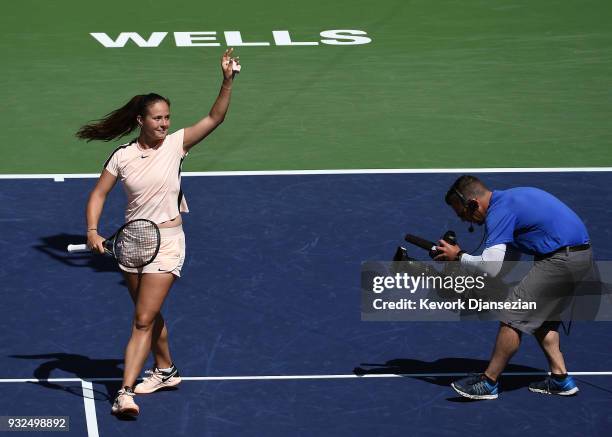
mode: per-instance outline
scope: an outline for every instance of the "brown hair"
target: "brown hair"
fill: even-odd
[[[474,176],[470,175],[463,175],[456,180],[450,188],[445,196],[445,200],[448,205],[451,205],[453,197],[457,198],[464,204],[466,203],[466,199],[478,197],[484,194],[488,189],[481,180]]]
[[[94,140],[99,140],[110,141],[124,136],[132,132],[138,127],[137,116],[145,116],[149,106],[159,101],[164,101],[170,106],[169,99],[154,93],[133,96],[125,105],[107,114],[102,118],[89,123],[81,127],[75,135],[80,139],[84,139],[88,142]]]

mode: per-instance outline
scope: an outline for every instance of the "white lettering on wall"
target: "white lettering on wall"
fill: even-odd
[[[284,30],[282,31],[272,31],[273,35],[276,45],[281,46],[314,46],[320,44],[317,42],[296,42],[292,41],[289,31]]]
[[[333,45],[356,45],[367,44],[373,41],[368,37],[355,35],[367,35],[367,33],[363,31],[357,30],[327,30],[320,33],[321,37],[330,39],[323,39],[320,41],[324,44]]]
[[[240,31],[224,31],[227,47],[251,46],[268,46],[271,44],[268,42],[243,42],[242,37]]]
[[[328,45],[358,45],[367,44],[373,41],[364,30],[338,29],[334,30],[327,30],[320,32],[321,41],[293,41],[289,30],[278,30],[272,31],[272,36],[275,46],[317,46],[321,43]],[[95,39],[103,46],[107,48],[124,48],[129,41],[139,47],[158,47],[164,40],[169,32],[152,32],[148,38],[144,38],[138,32],[122,32],[114,39],[105,33],[99,32],[89,33]],[[174,32],[174,39],[177,47],[217,47],[221,45],[217,40],[217,31],[193,31],[191,32]],[[245,42],[240,31],[223,31],[227,47],[270,46],[270,42],[265,41],[253,42]]]
[[[174,32],[175,40],[177,47],[217,47],[221,44],[217,42],[201,42],[204,41],[216,41],[216,31],[211,31],[209,32]]]
[[[110,48],[117,48],[124,47],[128,40],[130,39],[140,47],[158,47],[166,36],[168,32],[153,32],[147,41],[136,32],[121,32],[116,40],[112,40],[106,33],[90,33],[93,37],[105,47]]]

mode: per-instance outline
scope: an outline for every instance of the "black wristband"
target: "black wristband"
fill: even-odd
[[[462,255],[466,253],[466,251],[462,250],[461,250],[457,253],[456,260],[460,262]]]

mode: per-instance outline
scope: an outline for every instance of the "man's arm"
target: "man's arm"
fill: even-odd
[[[479,271],[493,277],[497,276],[501,270],[506,252],[506,244],[498,244],[485,249],[481,256],[473,256],[463,252],[458,245],[452,245],[443,240],[440,240],[436,249],[441,253],[433,259],[441,261],[451,261],[460,260],[462,266],[473,272]]]
[[[459,259],[462,266],[466,267],[470,271],[474,273],[479,272],[488,274],[490,277],[494,277],[498,275],[502,268],[502,267],[506,252],[506,244],[498,244],[485,249],[481,256],[473,256],[466,253],[462,254]]]

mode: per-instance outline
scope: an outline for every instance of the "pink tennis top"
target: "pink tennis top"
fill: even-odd
[[[136,140],[117,148],[108,159],[105,164],[105,169],[121,181],[127,196],[127,204],[125,214],[126,221],[143,218],[148,219],[158,224],[175,218],[182,212],[188,212],[187,204],[181,189],[181,165],[186,154],[183,148],[184,129],[182,129],[167,136],[161,145],[155,148],[143,149]]]

